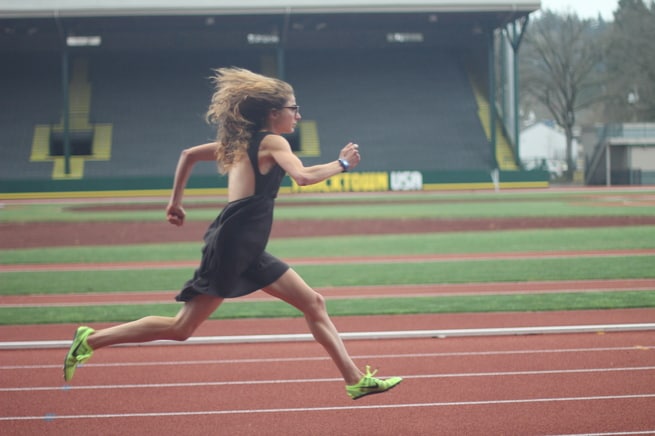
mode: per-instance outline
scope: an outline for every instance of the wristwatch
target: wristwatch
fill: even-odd
[[[347,172],[350,166],[348,161],[344,159],[340,158],[339,157],[338,161],[341,166],[343,170],[343,172]]]

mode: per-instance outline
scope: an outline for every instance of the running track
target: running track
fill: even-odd
[[[73,383],[66,387],[60,380],[64,349],[36,349],[0,351],[1,404],[0,429],[1,434],[103,434],[140,435],[151,433],[185,435],[532,435],[579,434],[655,434],[655,338],[652,331],[547,335],[462,337],[347,341],[347,345],[358,364],[379,366],[381,376],[400,375],[406,378],[400,386],[387,393],[352,401],[345,395],[342,381],[320,347],[313,342],[249,343],[203,345],[120,347],[99,351],[90,363],[80,368]],[[334,320],[342,332],[403,329],[497,327],[645,322],[655,320],[655,309],[558,313],[349,317]],[[270,320],[214,320],[202,326],[199,335],[229,335],[307,331],[300,319]],[[60,338],[73,332],[74,325],[51,327],[39,337]],[[30,339],[40,331],[30,326],[13,338]],[[11,329],[0,329],[6,340]]]
[[[600,328],[582,333],[523,335],[449,335],[434,337],[347,340],[347,346],[358,364],[379,367],[381,376],[401,375],[405,379],[399,387],[385,394],[352,401],[345,394],[342,381],[318,344],[304,340],[250,343],[246,341],[201,345],[194,341],[178,346],[159,344],[137,347],[118,347],[99,351],[90,363],[79,369],[73,384],[66,386],[61,380],[61,362],[75,325],[0,327],[1,341],[52,341],[41,348],[4,348],[0,350],[0,434],[49,434],[140,435],[151,433],[186,435],[466,435],[655,434],[655,337],[654,330],[614,332]],[[655,322],[655,308],[605,311],[348,317],[334,319],[344,336],[352,333],[466,329],[508,329],[556,326],[608,326]],[[326,297],[398,295],[442,295],[470,293],[592,291],[653,289],[653,280],[558,282],[432,286],[383,288],[323,289]],[[196,332],[200,338],[240,338],[246,335],[298,335],[308,332],[301,319],[209,321]],[[16,301],[4,296],[0,302],[3,306],[111,303],[110,294],[67,296],[29,296]],[[171,298],[172,292],[132,294],[135,299],[163,301]],[[259,292],[250,298],[265,298]]]

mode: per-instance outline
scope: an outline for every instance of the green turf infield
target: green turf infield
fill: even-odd
[[[606,192],[595,191],[552,192],[546,190],[532,193],[501,192],[497,193],[481,192],[451,194],[429,193],[398,195],[372,194],[365,196],[350,196],[346,194],[338,196],[282,196],[277,200],[276,219],[339,219],[408,218],[468,218],[523,217],[598,216],[652,216],[655,212],[653,201],[649,198],[655,191]],[[131,201],[129,209],[124,203],[118,203],[114,209],[108,202],[83,204],[64,201],[32,204],[18,203],[5,205],[0,212],[0,222],[40,222],[57,221],[70,222],[93,221],[163,221],[167,198],[152,202]],[[212,221],[226,202],[225,198],[211,199],[189,197],[185,202],[188,220]],[[100,206],[103,210],[94,210],[93,206]]]
[[[368,256],[442,254],[540,252],[584,250],[655,249],[655,226],[635,226],[630,227],[573,228],[551,229],[487,231],[473,231],[448,233],[367,235],[272,239],[267,250],[283,259],[298,259],[306,257]],[[54,247],[29,249],[0,250],[0,264],[83,263],[110,262],[181,261],[199,261],[202,241],[186,243],[171,243],[105,246]]]
[[[655,290],[634,292],[606,292],[539,294],[424,297],[401,298],[357,299],[345,299],[331,300],[327,302],[328,310],[332,316],[395,315],[401,314],[499,312],[609,309],[655,307]],[[77,307],[58,307],[38,308],[34,307],[0,308],[0,324],[5,325],[63,323],[91,323],[128,321],[149,315],[174,316],[179,309],[180,303],[165,304],[115,305],[101,305]],[[260,318],[301,317],[301,312],[280,301],[234,302],[227,301],[209,319]]]
[[[409,193],[405,195],[335,196],[282,196],[276,214],[276,219],[409,218],[450,218],[596,216],[655,216],[655,191],[587,191],[558,193],[546,190],[532,193]],[[655,225],[622,227],[527,229],[418,234],[398,234],[272,239],[268,250],[284,259],[320,258],[393,256],[438,254],[552,252],[591,250],[622,250],[655,249]],[[655,255],[578,256],[563,258],[527,258],[395,263],[357,263],[294,265],[297,271],[315,288],[335,286],[390,285],[578,280],[655,279]],[[144,291],[165,290],[171,293],[171,304],[67,307],[0,307],[0,324],[123,321],[153,313],[174,314],[179,307],[172,298],[193,271],[192,265],[180,268],[156,269],[150,268],[109,271],[0,272],[0,295]],[[655,307],[654,289],[637,292],[567,292],[559,294],[541,294],[429,297],[329,300],[332,315],[595,309],[638,307]],[[199,260],[201,245],[200,241],[191,243],[169,243],[134,245],[0,250],[0,265],[21,264],[186,261],[193,265]],[[10,204],[0,208],[0,223],[15,222],[121,220],[162,220],[165,201],[161,204],[143,203],[146,210],[90,211],[85,204],[60,202],[45,204]],[[298,316],[296,310],[280,302],[238,302],[224,305],[216,317],[261,317]],[[189,219],[211,221],[224,201],[190,198],[188,202]]]
[[[655,256],[608,256],[604,257],[590,257],[496,260],[452,261],[438,262],[342,264],[310,265],[300,265],[294,268],[312,287],[398,285],[449,283],[521,282],[534,281],[621,279],[655,279]],[[17,272],[3,273],[3,295],[57,294],[62,293],[136,292],[180,289],[185,281],[191,278],[193,268],[157,269],[134,269],[99,271],[73,271]]]

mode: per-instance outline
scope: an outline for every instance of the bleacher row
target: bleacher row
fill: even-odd
[[[285,78],[294,86],[303,119],[315,122],[320,143],[321,156],[303,158],[307,165],[336,158],[339,149],[349,141],[359,142],[363,155],[361,171],[398,170],[486,170],[492,166],[491,152],[477,113],[477,106],[466,71],[452,54],[445,51],[401,49],[393,50],[289,51],[285,57]],[[110,160],[89,160],[84,163],[84,178],[171,175],[181,148],[213,139],[214,133],[204,121],[204,114],[212,92],[209,78],[212,68],[235,65],[261,72],[263,55],[259,52],[239,52],[121,53],[98,50],[73,57],[72,62],[86,62],[91,89],[89,124],[111,124]],[[8,56],[0,73],[0,179],[11,180],[52,178],[52,162],[30,162],[36,126],[62,123],[61,62],[57,54],[16,54]],[[207,174],[216,172],[213,164],[199,166],[196,172]]]

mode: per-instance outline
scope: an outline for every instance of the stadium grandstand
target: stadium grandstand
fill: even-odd
[[[306,165],[331,160],[346,142],[357,141],[365,156],[357,171],[314,189],[335,190],[466,189],[493,186],[494,181],[508,187],[547,186],[549,176],[543,171],[522,171],[516,157],[518,136],[515,58],[530,14],[540,8],[539,0],[418,1],[347,0],[252,0],[248,1],[172,0],[45,0],[4,4],[0,10],[0,87],[0,197],[42,192],[169,189],[180,150],[213,139],[214,133],[203,118],[212,92],[209,77],[215,67],[236,66],[284,79],[294,86],[303,118],[296,133],[288,139]],[[197,167],[189,188],[221,188],[227,181],[217,175],[214,164]]]

